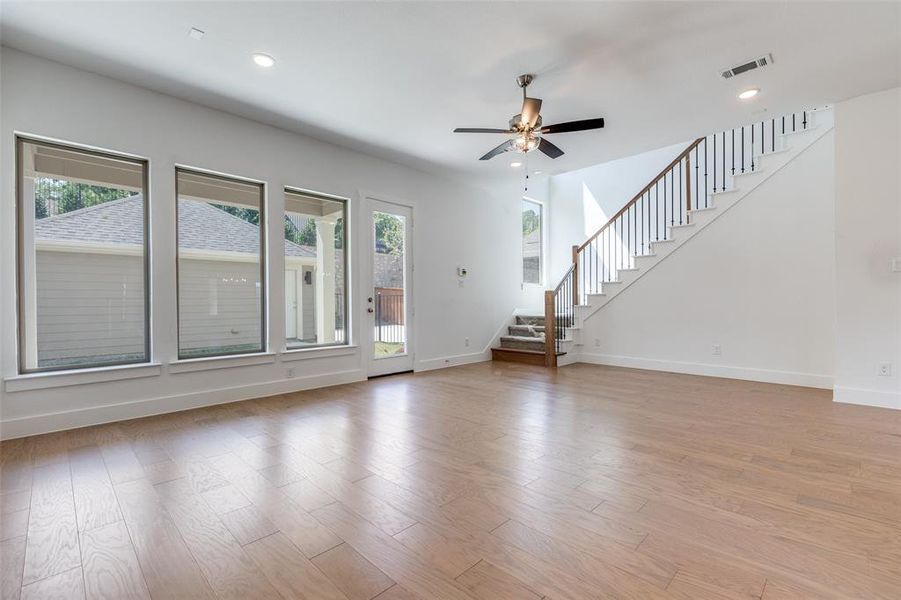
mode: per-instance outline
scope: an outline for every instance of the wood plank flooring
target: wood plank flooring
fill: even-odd
[[[497,361],[315,390],[4,442],[0,448],[0,591],[5,600],[20,598],[301,598],[330,600],[668,598],[814,598],[901,599],[901,412],[834,404],[828,391],[588,365],[549,370]]]

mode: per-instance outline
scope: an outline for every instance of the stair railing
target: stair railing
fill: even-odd
[[[545,362],[547,367],[557,367],[557,357],[561,350],[562,342],[565,338],[566,328],[571,326],[574,318],[575,292],[575,279],[576,267],[574,263],[569,269],[555,289],[545,291]]]
[[[545,292],[546,354],[553,357],[554,366],[567,327],[573,326],[574,306],[587,303],[588,295],[601,293],[601,284],[618,281],[620,271],[634,268],[636,257],[653,253],[651,244],[670,239],[672,227],[690,224],[691,211],[708,208],[710,195],[726,191],[731,187],[733,176],[759,170],[758,156],[778,151],[777,136],[808,129],[808,112],[804,111],[747,125],[696,139],[615,214],[581,245],[572,246],[572,264],[556,288]]]

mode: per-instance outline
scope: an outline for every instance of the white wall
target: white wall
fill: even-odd
[[[832,387],[834,322],[833,227],[834,182],[831,176],[834,157],[834,133],[828,133],[708,226],[584,322],[582,333],[582,361],[820,387]],[[722,355],[713,356],[712,345],[721,345]]]
[[[687,147],[690,141],[551,177],[549,182],[550,210],[550,277],[554,286],[572,262],[571,247],[582,243],[629,201],[674,158]]]
[[[836,151],[835,253],[836,289],[835,399],[839,401],[901,408],[901,272],[891,272],[890,259],[901,256],[901,106],[901,87],[860,97],[835,105]],[[877,375],[881,363],[891,363],[893,373],[888,377]]]
[[[282,211],[284,186],[296,186],[351,198],[351,314],[354,320],[354,338],[358,342],[364,317],[363,290],[356,289],[364,250],[359,247],[361,189],[372,195],[405,200],[414,206],[415,367],[421,369],[487,358],[484,350],[499,327],[518,305],[538,304],[540,296],[521,288],[521,232],[519,187],[511,185],[488,190],[422,172],[3,47],[0,65],[0,186],[0,373],[5,379],[16,375],[14,151],[14,132],[24,132],[150,158],[152,249],[152,333],[154,359],[161,367],[118,370],[117,377],[142,377],[90,383],[107,375],[57,376],[6,381],[2,401],[2,435],[13,436],[256,396],[364,378],[363,350],[325,350],[302,355],[308,359],[288,362],[287,356],[221,362],[232,366],[209,372],[175,372],[182,369],[168,363],[176,358],[174,167],[177,163],[266,181],[269,212],[269,319],[270,349],[278,354],[284,346]],[[470,274],[462,287],[457,283],[456,266],[467,265]],[[288,368],[294,368],[295,378],[287,378]]]

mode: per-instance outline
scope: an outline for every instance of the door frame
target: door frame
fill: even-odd
[[[361,259],[362,271],[360,322],[364,324],[359,341],[362,347],[365,373],[367,377],[373,377],[415,370],[416,331],[417,327],[415,309],[415,271],[414,256],[415,208],[412,202],[400,198],[360,189],[361,219],[365,231],[361,245],[364,249]],[[378,204],[393,206],[409,211],[405,240],[406,246],[404,254],[406,271],[405,278],[405,330],[407,349],[402,365],[397,360],[392,363],[399,368],[388,367],[390,358],[375,359],[373,355],[374,339],[373,316],[367,312],[369,305],[366,299],[374,290],[374,229],[370,225],[370,215]]]

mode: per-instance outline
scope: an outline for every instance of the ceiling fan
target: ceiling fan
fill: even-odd
[[[521,113],[513,116],[510,120],[508,129],[477,128],[456,128],[454,133],[500,133],[514,136],[482,156],[479,160],[488,160],[500,154],[510,151],[527,153],[537,149],[554,160],[565,153],[542,136],[547,134],[572,132],[604,128],[604,118],[586,119],[543,126],[540,112],[542,99],[528,97],[527,88],[534,78],[531,74],[517,76],[516,82],[523,91],[523,102]]]

